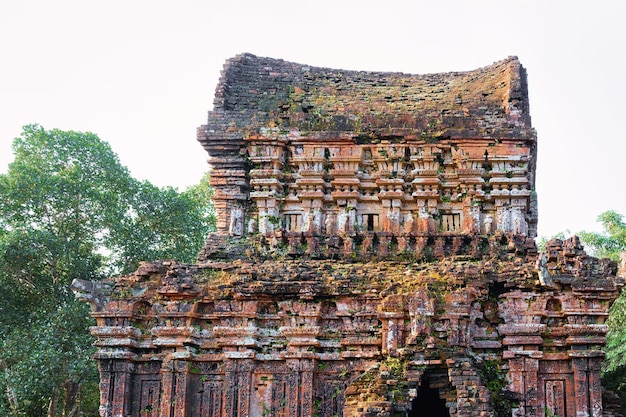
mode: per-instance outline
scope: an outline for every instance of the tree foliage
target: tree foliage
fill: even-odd
[[[626,294],[623,292],[612,305],[607,323],[609,327],[609,331],[607,335],[605,348],[606,356],[603,366],[602,373],[602,385],[620,395],[622,412],[626,411]]]
[[[184,262],[193,262],[204,242],[209,231],[213,231],[216,222],[213,207],[210,203],[212,195],[206,176],[199,184],[180,192],[171,187],[159,188],[147,182],[139,183],[132,198],[130,208],[120,223],[114,226],[116,232],[109,240],[114,253],[110,260],[112,269],[127,273],[136,269],[138,260],[173,259]]]
[[[546,247],[548,242],[553,239],[565,240],[567,237],[571,236],[571,232],[568,230],[564,232],[560,232],[553,236],[549,238],[548,238],[544,236],[541,237],[536,241],[538,250],[541,252],[545,252],[546,251]]]
[[[109,274],[126,273],[135,269],[141,260],[174,259],[185,262],[193,261],[215,220],[210,201],[210,190],[205,177],[200,184],[182,192],[170,187],[163,188],[135,180],[106,142],[89,133],[45,129],[37,125],[29,125],[13,143],[14,160],[5,174],[0,175],[0,283],[3,293],[0,297],[0,415],[18,417],[97,415],[98,391],[96,366],[90,358],[92,348],[88,328],[91,323],[87,305],[75,299],[68,287],[74,278],[97,280]]]
[[[592,251],[595,256],[609,258],[613,260],[618,261],[621,252],[626,250],[626,223],[624,223],[623,216],[615,211],[606,211],[598,216],[598,221],[602,226],[604,230],[602,233],[580,231],[580,238]]]

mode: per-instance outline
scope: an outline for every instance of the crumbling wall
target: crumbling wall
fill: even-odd
[[[92,301],[97,324],[91,331],[97,338],[102,384],[103,415],[161,415],[166,408],[178,416],[206,415],[211,416],[394,416],[410,411],[426,374],[440,392],[450,416],[513,415],[546,415],[546,408],[556,415],[599,414],[602,408],[599,375],[609,304],[618,294],[622,281],[615,278],[616,264],[587,257],[576,240],[551,242],[541,266],[544,277],[528,258],[537,255],[516,244],[513,236],[500,235],[482,256],[449,257],[437,262],[383,260],[369,263],[302,259],[210,261],[194,266],[165,262],[145,264],[133,275],[103,282],[98,288],[85,288],[83,296]]]

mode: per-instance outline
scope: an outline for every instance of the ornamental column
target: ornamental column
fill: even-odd
[[[605,336],[608,330],[608,326],[604,324],[568,324],[564,326],[568,336],[566,342],[570,349],[567,355],[571,358],[574,382],[574,396],[576,400],[576,411],[578,416],[598,417],[602,416],[602,388],[600,379],[601,363],[604,357],[604,352],[593,347],[605,344]]]
[[[122,416],[131,415],[132,411],[132,373],[134,370],[134,365],[129,358],[118,359],[102,358],[95,357],[99,359],[100,383],[100,407],[99,412],[101,416],[106,417]]]
[[[183,360],[176,360],[168,359],[163,362],[161,371],[162,375],[162,389],[161,410],[169,417],[183,417],[187,416],[189,407],[187,394],[189,375],[189,370],[190,362]]]
[[[419,153],[410,157],[416,168],[415,177],[412,182],[413,193],[412,194],[416,201],[418,210],[417,227],[418,233],[432,235],[437,233],[438,227],[433,217],[439,214],[438,210],[441,188],[441,182],[438,176],[440,165],[435,156],[435,147],[425,147],[419,149]]]
[[[314,401],[314,383],[313,372],[315,368],[315,361],[311,358],[304,358],[298,359],[292,358],[286,360],[286,364],[289,371],[287,385],[287,402],[288,406],[287,417],[311,417],[316,413]]]
[[[514,417],[533,417],[542,415],[537,388],[539,383],[539,362],[544,356],[541,347],[543,340],[541,336],[545,331],[546,324],[526,323],[517,323],[513,324],[501,324],[498,329],[500,334],[505,336],[502,342],[503,346],[508,348],[503,353],[502,358],[509,361],[510,390],[521,394],[520,406],[512,412]]]
[[[225,402],[224,407],[226,416],[248,416],[250,412],[250,402],[252,379],[252,372],[254,368],[254,361],[248,358],[249,355],[240,356],[237,352],[224,352],[225,359],[224,363],[225,375],[225,389],[224,398]]]
[[[357,176],[356,172],[361,161],[361,149],[350,144],[339,144],[330,150],[329,160],[332,167],[328,172],[332,178],[330,184],[332,189],[331,198],[336,204],[338,208],[336,224],[337,232],[340,234],[344,233],[351,234],[355,232],[358,224],[359,206],[361,201],[360,180]]]
[[[260,234],[265,235],[273,234],[280,224],[280,218],[279,201],[283,196],[283,187],[285,156],[285,150],[282,143],[268,140],[263,142],[251,141],[248,147],[249,160],[255,165],[250,171],[250,186],[251,188],[250,197],[256,204],[258,216],[258,230]]]

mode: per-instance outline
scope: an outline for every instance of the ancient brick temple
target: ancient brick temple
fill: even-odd
[[[93,329],[101,378],[101,416],[237,417],[547,416],[572,417],[613,415],[603,407],[600,373],[609,307],[623,284],[615,263],[587,256],[576,238],[550,242],[545,253],[538,254],[534,243],[538,216],[534,189],[537,136],[531,127],[525,70],[514,57],[474,71],[424,75],[344,71],[313,67],[244,54],[227,61],[206,126],[199,127],[198,139],[208,153],[219,223],[194,265],[163,261],[143,264],[134,274],[97,283],[77,281],[72,288],[91,304],[97,324]]]

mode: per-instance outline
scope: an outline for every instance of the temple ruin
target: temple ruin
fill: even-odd
[[[245,54],[227,60],[206,125],[198,128],[198,139],[208,153],[218,224],[194,265],[165,261],[144,263],[134,274],[98,282],[75,281],[73,291],[91,303],[101,382],[101,417],[299,417],[502,416],[571,417],[616,415],[603,406],[600,373],[609,307],[623,285],[615,263],[587,256],[577,238],[551,241],[543,254],[535,246],[538,215],[534,188],[537,139],[530,119],[526,72],[515,56],[473,71],[424,75],[348,71],[314,67]]]

